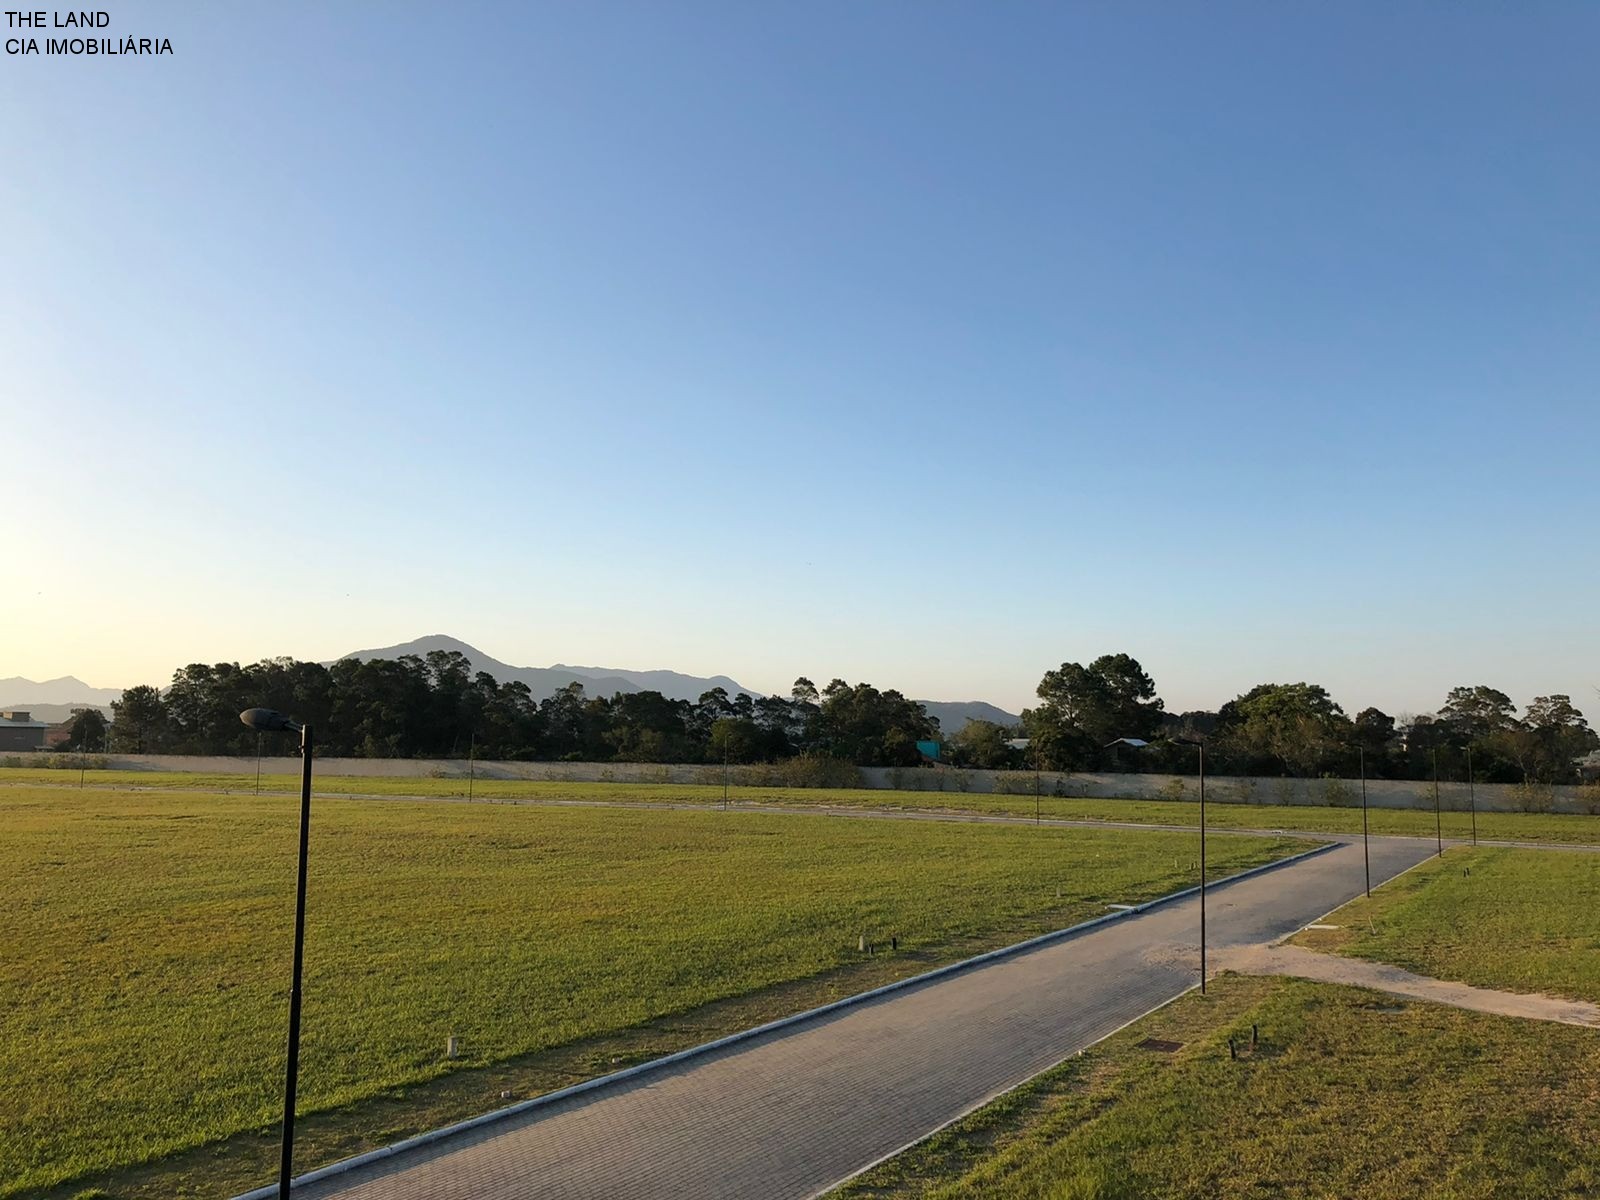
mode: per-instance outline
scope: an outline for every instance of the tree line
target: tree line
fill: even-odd
[[[1066,771],[1111,770],[1195,772],[1195,742],[1204,743],[1209,772],[1269,776],[1353,776],[1363,762],[1370,777],[1399,779],[1464,778],[1470,755],[1473,778],[1488,782],[1561,783],[1576,779],[1576,760],[1600,747],[1600,740],[1567,695],[1537,696],[1521,713],[1507,694],[1484,685],[1454,687],[1436,713],[1396,717],[1370,707],[1350,717],[1320,684],[1262,683],[1212,711],[1168,713],[1150,676],[1135,658],[1121,653],[1047,670],[1017,727],[976,720],[946,739],[920,705],[896,691],[835,679],[821,689],[802,676],[787,696],[754,697],[713,689],[691,703],[650,691],[590,697],[577,682],[540,701],[521,682],[500,683],[457,652],[435,651],[427,655],[319,664],[278,657],[253,664],[192,664],[176,672],[169,688],[131,687],[114,706],[109,733],[85,712],[66,747],[136,753],[247,755],[257,752],[257,737],[238,722],[239,711],[258,705],[276,708],[317,726],[319,751],[327,755],[565,761],[755,763],[812,755],[861,765],[912,766],[924,761],[916,743],[943,740],[941,760],[963,766]],[[267,753],[293,751],[282,741]]]
[[[901,693],[835,679],[820,691],[809,679],[798,678],[790,695],[756,698],[715,687],[693,702],[667,698],[655,690],[592,697],[576,682],[540,701],[521,682],[500,683],[458,652],[434,651],[423,657],[340,661],[329,666],[279,657],[252,664],[194,664],[178,670],[166,691],[150,686],[130,687],[114,705],[109,746],[119,752],[240,755],[255,754],[258,737],[239,723],[240,710],[258,705],[277,709],[315,726],[319,753],[340,756],[453,758],[469,756],[504,760],[753,763],[815,754],[860,764],[913,765],[921,760],[916,743],[937,737],[937,723]],[[291,748],[280,744],[267,752],[286,753]]]
[[[1600,739],[1566,694],[1536,697],[1521,714],[1507,694],[1484,685],[1453,687],[1437,713],[1395,717],[1371,706],[1350,717],[1321,685],[1303,682],[1259,684],[1214,710],[1168,714],[1151,678],[1132,656],[1106,655],[1088,664],[1067,663],[1045,674],[1037,690],[1041,703],[1021,714],[1028,746],[1020,753],[1000,731],[969,726],[956,739],[974,765],[1015,765],[1020,757],[1030,765],[1061,770],[1130,769],[1193,773],[1199,768],[1194,743],[1203,744],[1210,772],[1256,776],[1351,777],[1364,767],[1370,777],[1399,779],[1464,778],[1470,761],[1472,778],[1485,782],[1562,783],[1578,779],[1577,760],[1600,747]],[[1150,742],[1143,750],[1128,746],[1124,738]]]

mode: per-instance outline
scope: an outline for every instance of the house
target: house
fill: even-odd
[[[1585,783],[1591,783],[1600,782],[1600,750],[1596,750],[1576,760],[1576,764],[1581,780]]]
[[[47,723],[32,720],[30,712],[21,710],[0,711],[0,752],[43,749]]]

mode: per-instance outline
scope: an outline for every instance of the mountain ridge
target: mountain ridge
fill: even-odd
[[[548,668],[515,666],[501,661],[451,635],[435,634],[392,646],[358,651],[341,656],[364,661],[375,658],[395,658],[409,654],[423,657],[436,650],[461,653],[470,661],[473,670],[486,672],[502,684],[522,681],[536,700],[543,700],[575,682],[582,684],[587,694],[603,696],[652,690],[672,699],[695,701],[708,690],[721,686],[732,696],[742,691],[756,697],[764,695],[726,676],[698,677],[668,670],[637,671],[602,668],[575,667],[557,663]]]
[[[94,688],[74,676],[69,675],[43,681],[35,681],[19,676],[0,679],[0,708],[7,709],[66,705],[70,706],[99,707],[107,706],[122,696],[122,688]]]

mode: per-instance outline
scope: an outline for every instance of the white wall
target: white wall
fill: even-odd
[[[1033,794],[1036,786],[1046,795],[1162,800],[1197,799],[1197,780],[1193,777],[1151,774],[997,772],[940,768],[858,768],[861,788],[984,793]],[[618,763],[478,762],[473,767],[478,778],[660,784],[721,783],[721,766]],[[1207,778],[1207,798],[1210,802],[1354,807],[1360,803],[1360,783],[1354,780],[1213,776]],[[1477,784],[1476,805],[1481,811],[1542,811],[1600,813],[1600,788],[1571,786],[1532,788],[1499,784]],[[466,760],[319,758],[315,767],[321,774],[363,777],[466,778],[468,767]],[[254,775],[255,758],[115,755],[93,759],[115,769]],[[1368,781],[1368,801],[1374,808],[1433,808],[1432,783],[1425,781]],[[1446,811],[1466,811],[1469,801],[1466,783],[1440,782],[1440,804]],[[774,782],[772,768],[735,766],[729,771],[733,783],[748,786]],[[264,776],[299,775],[298,757],[263,757],[260,767]]]

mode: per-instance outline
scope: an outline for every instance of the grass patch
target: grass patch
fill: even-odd
[[[812,807],[838,806],[871,810],[961,812],[1031,818],[1037,812],[1045,818],[1181,825],[1198,822],[1199,805],[1192,801],[1074,798],[1029,795],[871,789],[733,787],[728,792],[733,803]],[[473,798],[484,801],[720,805],[724,794],[720,785],[605,783],[477,779],[473,785]],[[1277,829],[1310,833],[1361,833],[1362,819],[1360,808],[1227,803],[1207,804],[1208,824],[1217,829]],[[1600,845],[1600,817],[1577,814],[1480,812],[1475,820],[1481,839]],[[85,790],[127,788],[254,794],[255,775],[107,770],[87,773]],[[315,786],[318,795],[465,799],[466,779],[317,775]],[[1433,838],[1436,818],[1431,809],[1371,809],[1368,815],[1372,834]],[[67,788],[77,785],[55,770],[4,767],[0,772],[0,788],[8,784],[46,784]],[[1464,811],[1444,811],[1440,821],[1445,839],[1467,839],[1472,818]],[[261,779],[264,792],[286,794],[298,790],[298,777],[268,774]]]
[[[1600,855],[1491,847],[1453,850],[1408,872],[1327,918],[1337,929],[1304,931],[1293,940],[1307,947],[1395,964],[1420,974],[1487,987],[1600,1001]]]
[[[313,824],[301,1105],[310,1114],[303,1167],[453,1116],[494,1106],[492,1085],[512,1077],[523,1095],[775,1016],[893,976],[1105,912],[1105,904],[1150,898],[1193,882],[1193,838],[1187,834],[857,821],[760,814],[331,800],[318,802]],[[276,1135],[298,806],[289,797],[0,787],[0,871],[9,882],[9,918],[0,930],[0,1008],[8,1014],[0,1061],[0,1197],[96,1184],[115,1196],[215,1195],[265,1175],[254,1166]],[[1221,875],[1304,847],[1292,838],[1238,839],[1216,844],[1211,869]],[[859,936],[901,938],[902,956],[864,961],[855,948]],[[129,1167],[197,1147],[169,1176]],[[445,1038],[460,1036],[465,1060],[444,1059]]]
[[[1141,1200],[1145,1198],[1403,1196],[1475,1200],[1592,1195],[1600,1188],[1600,1037],[1594,1030],[1542,1024],[1421,1004],[1400,1005],[1359,988],[1225,975],[1207,998],[1191,993],[833,1194],[841,1200],[945,1200],[982,1195],[987,1200]],[[1248,1042],[1251,1024],[1259,1025],[1263,1040],[1253,1054],[1231,1062],[1226,1038]],[[1184,1044],[1172,1055],[1137,1046],[1151,1037]]]

